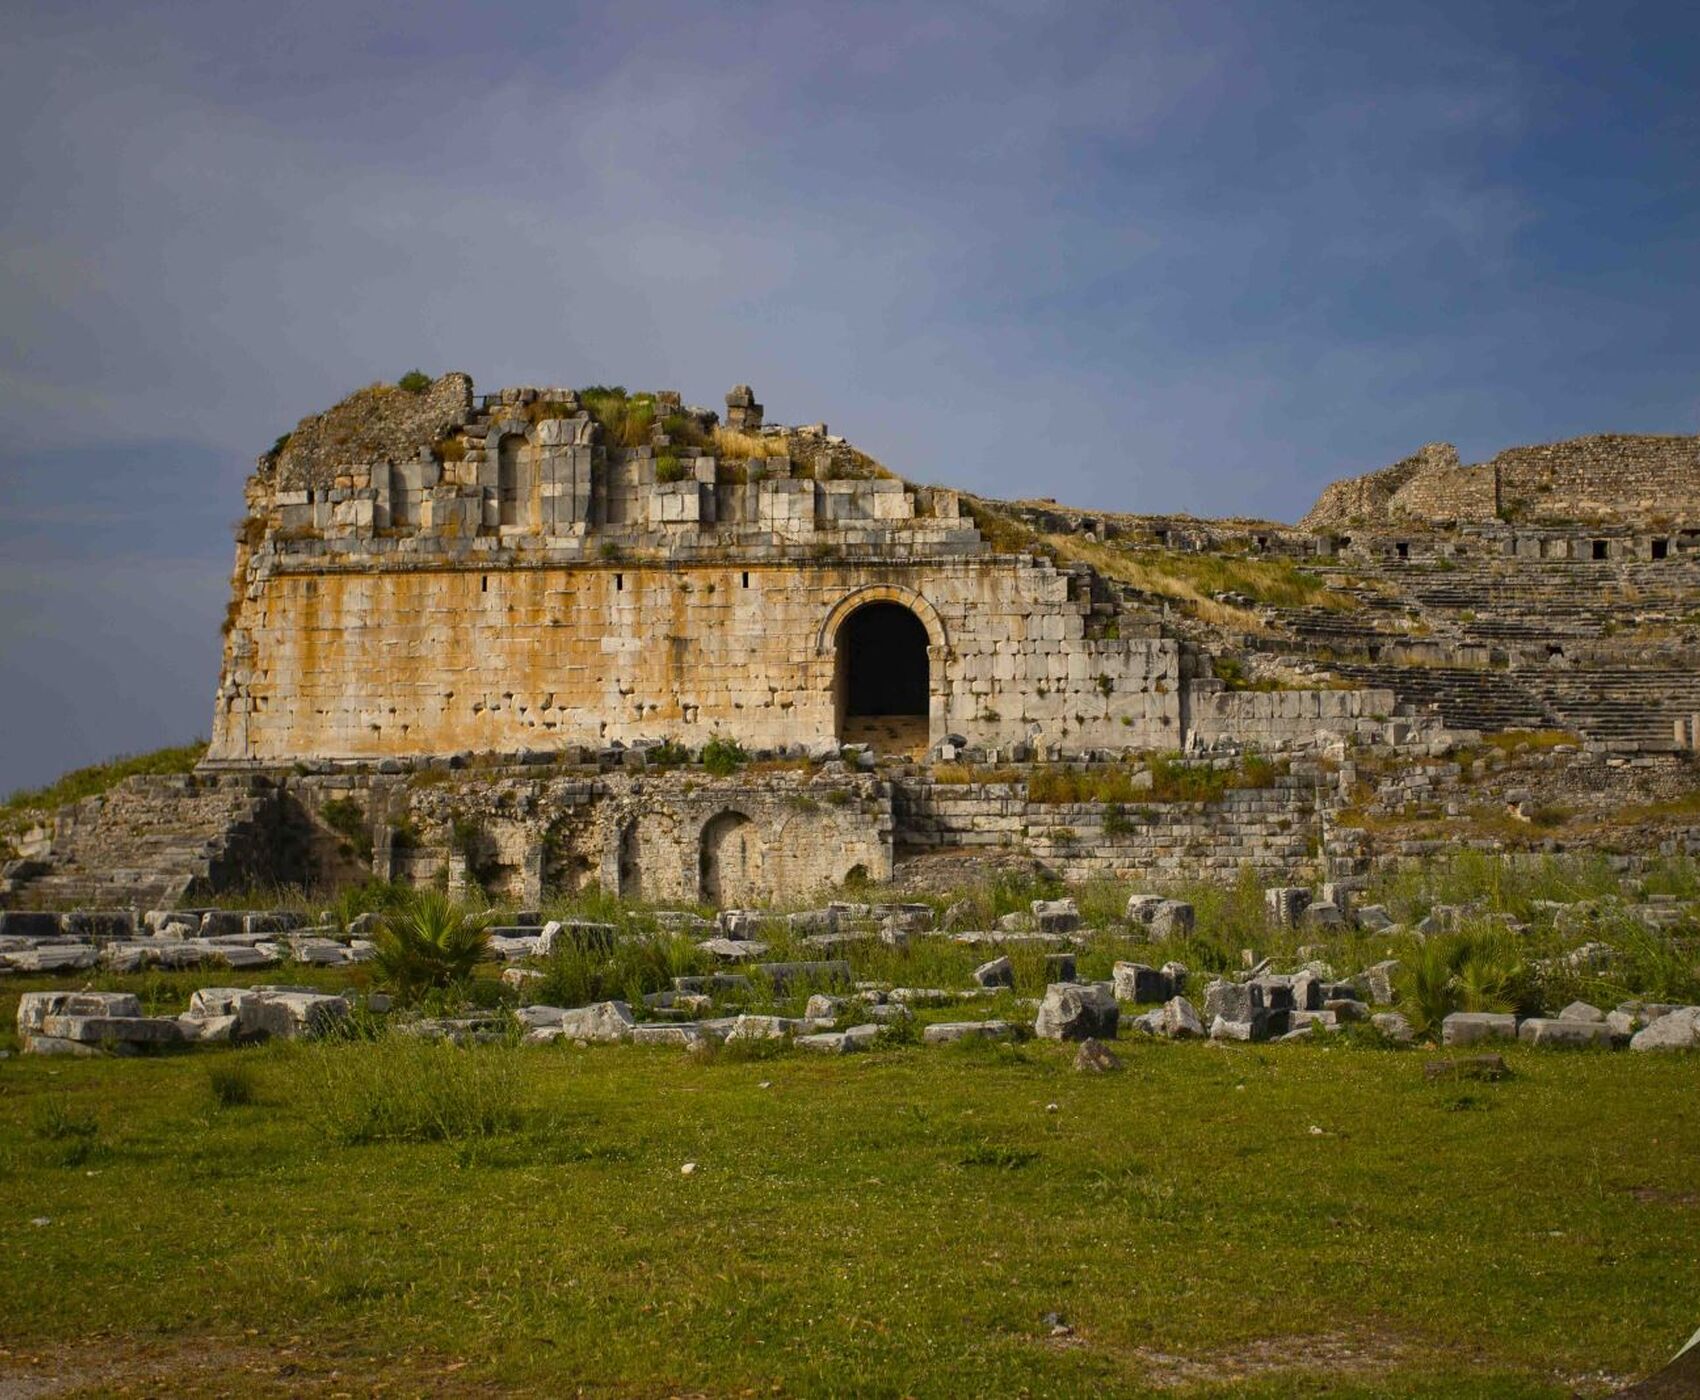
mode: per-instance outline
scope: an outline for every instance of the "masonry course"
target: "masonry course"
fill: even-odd
[[[735,386],[722,413],[688,407],[677,394],[529,387],[477,395],[468,376],[448,373],[417,392],[377,384],[303,423],[261,459],[247,485],[209,754],[193,777],[131,780],[20,835],[0,893],[12,907],[149,905],[246,884],[378,878],[472,884],[521,900],[591,885],[641,898],[764,901],[862,879],[886,880],[921,862],[1020,854],[1069,879],[1351,875],[1453,841],[1502,850],[1532,813],[1569,812],[1558,845],[1607,841],[1630,858],[1695,848],[1700,834],[1683,816],[1700,746],[1700,522],[1696,438],[1616,435],[1510,450],[1476,466],[1436,443],[1389,468],[1330,486],[1301,525],[1085,511],[1046,501],[991,502],[898,479],[822,425],[775,425],[748,385]],[[1198,795],[1140,796],[1142,755],[1172,754],[1198,777]],[[1557,734],[1498,773],[1475,757],[1484,735]],[[1259,561],[1279,564],[1313,601],[1258,597]],[[1604,803],[1663,814],[1607,836]],[[696,760],[717,743],[737,755],[732,776],[706,774]],[[1036,797],[1041,770],[1075,773],[1084,787]],[[1250,594],[1210,581],[1213,561],[1241,570]]]

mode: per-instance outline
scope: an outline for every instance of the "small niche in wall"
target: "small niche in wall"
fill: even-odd
[[[1591,558],[1597,561],[1608,559],[1608,543],[1604,540],[1593,540]]]
[[[488,576],[486,575],[481,576],[481,592],[488,593]]]
[[[748,589],[750,581],[750,575],[748,571],[743,571],[741,575],[741,587]]]
[[[623,573],[615,573],[615,579],[616,591],[623,591]]]
[[[1664,560],[1668,558],[1669,546],[1669,541],[1665,539],[1653,539],[1650,543],[1651,559],[1656,560]]]

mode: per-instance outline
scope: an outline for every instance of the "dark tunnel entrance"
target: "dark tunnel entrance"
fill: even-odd
[[[854,742],[870,742],[881,748],[926,746],[930,688],[928,631],[916,615],[902,604],[875,601],[856,610],[842,624],[836,637],[837,683],[841,738]]]

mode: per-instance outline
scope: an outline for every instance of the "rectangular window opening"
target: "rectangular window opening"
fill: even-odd
[[[1663,560],[1667,558],[1669,545],[1666,539],[1653,539],[1651,543],[1651,559],[1656,560]]]
[[[1595,561],[1608,559],[1608,546],[1606,540],[1594,540],[1592,544],[1592,557]]]
[[[486,575],[481,577],[481,592],[488,593],[488,576]]]
[[[623,573],[616,573],[615,577],[616,591],[623,591]]]
[[[744,571],[741,576],[742,580],[742,587],[747,589],[749,585],[750,576],[748,571]]]

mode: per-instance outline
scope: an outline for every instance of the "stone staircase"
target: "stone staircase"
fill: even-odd
[[[1383,687],[1395,691],[1401,703],[1439,714],[1448,728],[1495,732],[1507,729],[1534,729],[1560,727],[1542,700],[1514,673],[1476,668],[1352,663],[1336,663],[1330,668],[1342,677],[1369,687]]]
[[[86,799],[56,812],[47,849],[8,866],[0,885],[0,906],[14,909],[124,906],[163,907],[192,894],[275,880],[282,801],[279,792],[265,778],[245,776],[134,776],[101,796]]]

